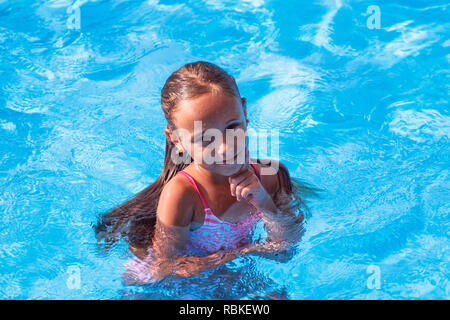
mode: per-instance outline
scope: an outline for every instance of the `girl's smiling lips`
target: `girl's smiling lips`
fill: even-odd
[[[241,153],[237,153],[233,158],[233,159],[227,161],[219,162],[217,163],[220,165],[231,165],[236,164],[235,162],[238,157],[238,155]],[[228,162],[230,163],[227,163]]]

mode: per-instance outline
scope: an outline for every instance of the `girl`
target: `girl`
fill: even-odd
[[[98,222],[95,229],[98,241],[104,240],[108,248],[121,237],[125,237],[131,250],[136,257],[132,264],[128,265],[127,279],[129,283],[161,278],[171,273],[186,276],[197,273],[251,251],[268,251],[279,250],[299,239],[306,207],[300,195],[313,194],[315,189],[303,186],[290,177],[288,170],[283,164],[272,160],[268,165],[261,160],[249,158],[247,142],[232,146],[230,141],[215,141],[214,155],[221,160],[211,163],[203,161],[208,155],[208,147],[212,142],[196,129],[195,122],[200,121],[202,132],[215,129],[225,137],[226,130],[247,132],[247,120],[246,99],[241,97],[234,78],[216,65],[202,61],[186,64],[168,78],[161,92],[161,104],[167,122],[164,166],[160,175],[154,183],[123,204],[105,214]],[[262,219],[269,237],[264,244],[250,244],[253,225]],[[260,174],[269,167],[276,167],[272,174]],[[183,161],[173,161],[175,151],[181,156]]]

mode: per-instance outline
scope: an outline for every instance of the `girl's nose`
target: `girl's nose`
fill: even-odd
[[[227,140],[226,142],[224,138],[224,140],[220,145],[218,150],[218,154],[221,160],[224,161],[228,159],[228,158],[232,158],[234,155],[234,149],[232,143],[227,144]],[[227,149],[229,153],[228,155],[227,153]]]

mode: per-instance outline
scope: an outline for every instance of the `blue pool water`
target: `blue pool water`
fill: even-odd
[[[449,163],[450,146],[449,81],[450,44],[449,5],[446,0],[372,1],[325,0],[319,1],[214,0],[194,1],[81,1],[57,0],[40,1],[0,0],[0,299],[225,299],[449,299]],[[311,215],[294,257],[286,263],[257,255],[244,256],[192,279],[171,280],[147,287],[124,286],[120,278],[124,263],[131,257],[122,243],[107,256],[97,250],[92,225],[98,214],[117,205],[155,180],[161,171],[164,157],[164,119],[159,102],[160,90],[169,74],[185,63],[204,59],[219,65],[236,77],[242,96],[247,97],[250,128],[280,130],[279,158],[295,176],[326,190],[322,199],[310,199]]]

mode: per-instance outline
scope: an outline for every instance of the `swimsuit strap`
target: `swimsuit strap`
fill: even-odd
[[[193,177],[183,170],[180,171],[175,174],[180,174],[180,173],[184,175],[194,187],[198,194],[201,199],[202,202],[205,210],[211,208],[209,208],[203,195],[199,189]],[[256,164],[250,163],[254,169],[259,180],[261,180],[260,173],[258,167],[257,168]]]
[[[177,173],[177,174],[181,174],[180,173],[184,175],[194,187],[200,197],[203,204],[205,210],[210,208],[208,207],[204,197],[198,187],[194,179],[186,172],[182,170],[178,172]]]
[[[254,169],[259,180],[261,180],[261,176],[260,175],[259,169],[256,164],[250,163]]]

